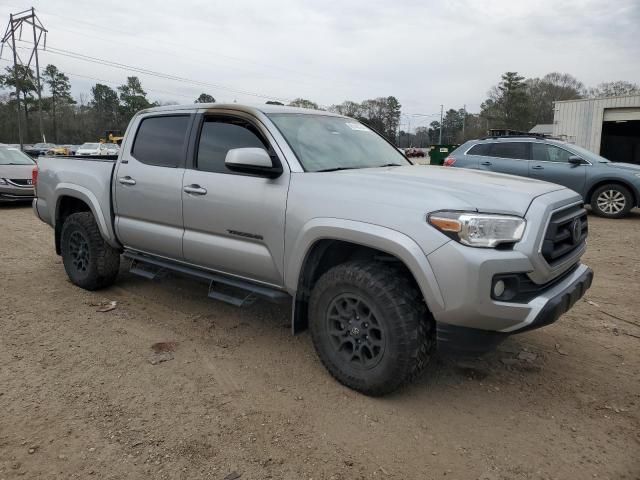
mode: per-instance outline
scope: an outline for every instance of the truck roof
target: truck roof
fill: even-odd
[[[311,114],[341,117],[343,116],[329,111],[286,106],[263,104],[218,103],[193,103],[195,104],[175,105],[171,105],[151,108],[140,111],[139,114],[156,112],[187,111],[193,111],[203,109],[216,110],[214,109],[236,110],[254,114],[260,112],[266,114],[277,113]]]

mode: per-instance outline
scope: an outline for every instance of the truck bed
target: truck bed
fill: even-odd
[[[44,156],[38,158],[38,180],[36,190],[37,201],[36,205],[37,215],[44,221],[53,226],[55,222],[56,210],[59,198],[72,191],[74,197],[81,196],[83,201],[90,205],[102,231],[108,233],[108,241],[116,241],[112,221],[112,210],[111,191],[112,177],[117,156],[93,156],[89,157],[73,156]]]

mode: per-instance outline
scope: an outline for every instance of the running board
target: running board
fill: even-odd
[[[148,279],[154,279],[169,271],[207,280],[209,281],[208,297],[240,307],[250,305],[259,297],[275,303],[281,303],[291,298],[288,293],[272,288],[255,284],[248,281],[176,263],[160,258],[127,250],[122,255],[131,260],[130,272]],[[223,287],[225,291],[221,291]]]
[[[135,259],[132,259],[130,269],[129,267],[129,272],[142,277],[152,280],[163,275],[166,271],[164,268],[148,263]]]

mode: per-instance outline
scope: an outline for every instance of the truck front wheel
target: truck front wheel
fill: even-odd
[[[63,225],[61,235],[61,251],[65,270],[72,283],[86,290],[96,290],[113,284],[118,273],[120,262],[120,255],[118,251],[106,243],[101,235],[92,213],[88,212],[79,212],[68,216]]]
[[[353,389],[368,395],[377,396],[389,393],[414,378],[423,370],[435,347],[433,321],[418,290],[404,273],[382,262],[352,261],[333,267],[318,280],[312,291],[309,308],[310,328],[315,348],[322,362],[330,373],[340,382]]]

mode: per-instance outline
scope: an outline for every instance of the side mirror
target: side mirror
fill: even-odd
[[[573,165],[581,165],[585,163],[581,157],[577,156],[570,156],[568,159],[568,163],[569,163]]]
[[[239,172],[263,176],[270,178],[276,178],[282,174],[282,166],[275,166],[267,151],[262,148],[238,148],[229,150],[225,158],[225,164],[228,169]]]

